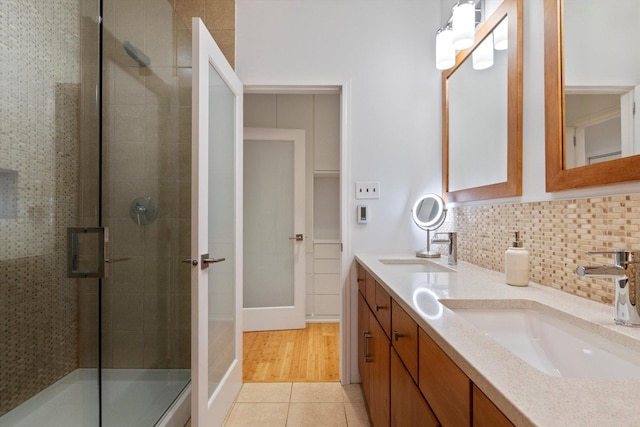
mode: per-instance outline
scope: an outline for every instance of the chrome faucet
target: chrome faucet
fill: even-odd
[[[640,262],[640,251],[619,250],[610,252],[585,252],[589,255],[596,255],[601,254],[614,255],[614,264],[602,266],[577,266],[576,273],[579,277],[602,278],[610,278],[614,279],[615,285],[615,315],[614,322],[619,325],[640,327],[640,291],[638,287],[640,276],[640,272],[636,265]]]
[[[440,233],[435,233],[431,242],[435,244],[448,244],[448,265],[457,265],[457,232],[438,232]],[[448,238],[436,238],[440,235],[446,235]]]

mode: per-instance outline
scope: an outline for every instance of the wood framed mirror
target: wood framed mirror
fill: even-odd
[[[604,0],[544,0],[545,50],[545,108],[546,190],[550,192],[613,184],[640,180],[640,149],[639,115],[634,113],[635,100],[640,97],[638,56],[637,52],[638,18],[640,11],[640,2],[612,2]],[[606,139],[615,139],[618,148],[596,149]],[[603,137],[603,129],[608,126],[611,130]],[[580,105],[582,112],[576,112],[575,105]],[[607,97],[613,101],[602,101]]]
[[[518,196],[522,194],[522,0],[504,0],[496,10],[477,28],[474,45],[458,53],[454,67],[442,73],[442,148],[443,192],[448,202],[459,202]],[[494,33],[500,31],[501,24],[507,27],[508,49],[494,51],[494,65],[487,69],[476,69],[472,66],[474,53],[485,43],[490,43]]]

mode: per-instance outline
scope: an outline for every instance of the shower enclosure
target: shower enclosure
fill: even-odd
[[[191,34],[168,0],[61,0],[43,1],[1,0],[0,5],[0,211],[0,426],[152,426],[162,419],[190,381],[190,267],[180,261],[190,256],[191,126]],[[102,230],[107,241],[106,264],[100,263]],[[99,265],[106,265],[104,277],[97,273]]]

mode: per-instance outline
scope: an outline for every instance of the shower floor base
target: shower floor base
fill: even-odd
[[[190,370],[148,369],[104,369],[102,373],[103,391],[103,427],[135,426],[150,427],[154,425],[188,383],[190,378]],[[77,369],[0,418],[0,426],[5,427],[33,427],[37,426],[60,427],[83,427],[98,426],[98,390],[96,369]]]

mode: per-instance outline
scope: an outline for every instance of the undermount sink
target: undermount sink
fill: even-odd
[[[440,273],[444,272],[448,273],[455,272],[455,270],[433,262],[426,259],[412,258],[384,258],[378,260],[383,264],[388,265],[406,272],[431,272]]]
[[[601,326],[567,314],[542,304],[526,300],[493,301],[475,300],[441,300],[439,301],[480,330],[529,364],[548,375],[567,378],[640,378],[640,352],[636,343],[630,343],[630,338],[620,335]],[[635,345],[635,350],[622,344]]]

